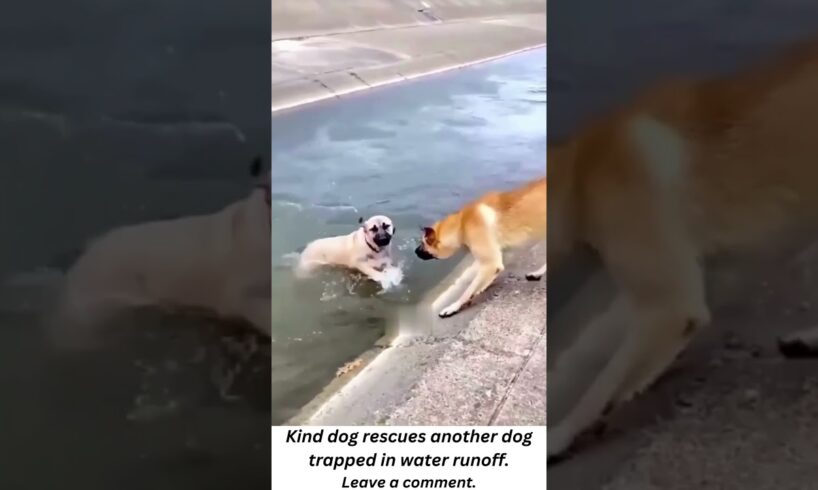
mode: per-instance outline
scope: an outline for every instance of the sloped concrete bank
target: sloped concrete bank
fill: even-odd
[[[386,0],[347,2],[342,9],[336,2],[303,1],[282,2],[273,5],[272,76],[271,108],[273,112],[313,102],[342,96],[367,89],[478,63],[541,46],[546,42],[546,3],[541,0],[527,0],[496,2],[471,2],[472,6],[460,6],[461,2],[449,1],[425,2],[430,7],[423,7],[421,2]]]
[[[546,10],[546,0],[342,0],[273,0],[272,5],[271,31],[273,40],[303,38],[322,35],[408,26],[417,26],[466,20],[504,17],[523,14],[544,14]]]

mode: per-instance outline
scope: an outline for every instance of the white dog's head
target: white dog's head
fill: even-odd
[[[363,217],[359,218],[359,223],[364,232],[366,241],[375,248],[379,249],[389,245],[396,231],[391,219],[386,216],[380,215],[376,215],[364,221]]]

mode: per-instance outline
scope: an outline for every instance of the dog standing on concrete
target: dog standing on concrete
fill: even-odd
[[[449,258],[465,245],[475,262],[433,303],[433,308],[443,318],[454,315],[492,284],[495,279],[504,269],[502,253],[504,249],[521,247],[546,240],[546,179],[543,177],[511,191],[489,193],[436,223],[431,227],[425,227],[420,245],[414,251],[421,260],[442,259]],[[526,275],[528,280],[540,280],[544,275],[547,269],[545,264],[539,269]],[[462,290],[460,297],[441,309],[443,303]]]
[[[144,306],[206,309],[225,317],[241,318],[247,321],[263,334],[269,336],[271,328],[271,301],[269,290],[271,262],[270,174],[262,175],[261,158],[256,158],[250,171],[257,182],[248,196],[215,213],[147,223],[117,228],[92,241],[83,254],[67,273],[64,291],[56,313],[51,320],[55,340],[61,344],[82,344],[93,341],[90,337],[93,327],[104,322],[123,309]]]
[[[556,270],[583,246],[596,250],[619,291],[609,308],[589,325],[578,341],[559,357],[548,379],[571,379],[586,361],[584,353],[592,352],[616,330],[626,332],[605,366],[562,419],[548,426],[548,458],[564,454],[580,432],[590,428],[606,411],[644,391],[667,369],[697,331],[710,323],[710,311],[705,298],[703,260],[717,252],[744,250],[755,254],[793,245],[805,246],[818,228],[818,142],[813,129],[818,126],[818,43],[766,66],[724,79],[671,82],[648,92],[628,106],[581,130],[575,137],[549,151],[551,227],[548,259]],[[815,331],[804,330],[801,339],[786,339],[781,348],[808,350],[816,341]],[[549,390],[550,399],[561,400],[562,390]]]
[[[296,276],[304,278],[318,268],[325,266],[339,266],[359,271],[378,283],[383,281],[386,269],[392,265],[392,257],[391,244],[396,230],[390,218],[382,215],[372,217],[365,221],[359,217],[359,227],[354,231],[346,235],[318,239],[308,244],[301,253],[296,268]]]

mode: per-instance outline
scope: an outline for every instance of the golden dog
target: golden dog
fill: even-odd
[[[511,191],[489,193],[429,227],[424,228],[422,240],[415,252],[418,257],[424,260],[449,258],[465,245],[475,261],[434,303],[433,307],[436,311],[452,296],[469,283],[458,299],[439,311],[439,316],[444,318],[454,315],[488,287],[504,269],[502,253],[504,249],[519,247],[546,240],[546,179],[543,177]],[[545,274],[546,265],[526,276],[530,280],[539,280]]]
[[[624,327],[626,333],[611,358],[563,419],[548,429],[548,458],[565,452],[580,432],[590,427],[605,411],[646,389],[673,361],[697,330],[710,323],[710,312],[705,299],[702,260],[719,251],[759,251],[753,247],[803,243],[794,233],[818,224],[818,70],[818,43],[798,50],[770,64],[731,77],[702,81],[673,81],[648,92],[623,109],[599,120],[548,152],[551,187],[549,260],[553,270],[584,245],[596,251],[618,288],[618,294],[605,313],[591,323],[585,334],[559,358],[549,378],[568,376],[578,368],[579,357],[614,328]]]

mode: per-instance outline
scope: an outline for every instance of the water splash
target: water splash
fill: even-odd
[[[399,286],[402,282],[403,278],[403,271],[401,266],[388,266],[384,271],[382,279],[379,282],[384,292],[388,291]]]

